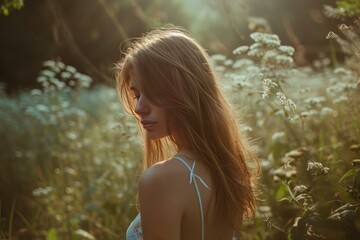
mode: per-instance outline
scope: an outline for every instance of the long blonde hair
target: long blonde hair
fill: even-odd
[[[134,109],[135,105],[130,89],[130,74],[136,74],[143,93],[153,104],[164,107],[167,115],[179,128],[183,130],[182,134],[197,158],[201,160],[210,170],[213,182],[212,187],[215,191],[215,218],[230,221],[237,233],[240,233],[240,226],[244,216],[253,216],[255,209],[255,198],[252,185],[252,178],[245,161],[247,158],[256,159],[256,155],[252,151],[248,142],[239,129],[234,112],[224,97],[209,60],[209,56],[201,46],[183,30],[178,28],[160,29],[151,31],[130,45],[125,56],[121,62],[117,64],[117,89],[123,105],[126,111],[135,115]],[[169,149],[179,149],[174,139],[170,136],[156,140],[150,140],[145,134],[144,145],[146,159],[144,167],[148,167],[164,159],[169,153]],[[167,124],[169,129],[171,124]]]

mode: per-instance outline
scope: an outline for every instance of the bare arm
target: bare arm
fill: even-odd
[[[143,235],[143,240],[180,240],[181,226],[181,220],[183,212],[183,207],[181,193],[181,184],[178,180],[176,169],[166,164],[159,164],[151,167],[144,172],[140,179],[139,186],[140,208],[142,221]]]

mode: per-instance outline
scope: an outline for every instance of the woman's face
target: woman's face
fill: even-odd
[[[159,107],[152,104],[149,101],[146,97],[142,92],[139,87],[137,81],[134,81],[132,77],[130,82],[131,86],[131,90],[133,91],[133,95],[136,102],[135,112],[142,126],[145,130],[147,132],[147,136],[151,139],[159,139],[167,136],[170,134],[167,128],[167,121],[165,112],[164,108]]]

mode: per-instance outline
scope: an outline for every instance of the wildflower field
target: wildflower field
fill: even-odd
[[[360,239],[360,59],[355,48],[341,65],[327,58],[319,59],[313,66],[297,67],[293,61],[294,48],[282,45],[278,36],[264,33],[251,33],[252,45],[238,47],[230,58],[216,53],[211,57],[221,85],[238,115],[243,130],[251,138],[260,158],[261,172],[258,178],[258,201],[256,218],[245,221],[242,239],[267,239],[271,240],[292,239]],[[42,87],[10,97],[0,92],[0,183],[1,205],[10,207],[0,213],[0,239],[124,239],[127,227],[137,213],[136,204],[137,180],[141,172],[141,144],[137,136],[137,127],[133,118],[125,114],[120,107],[114,83],[113,87],[92,84],[92,78],[61,62],[52,60],[43,62],[43,69],[36,80]]]

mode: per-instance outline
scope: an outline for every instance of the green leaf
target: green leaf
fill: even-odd
[[[9,10],[7,8],[3,8],[2,11],[4,16],[8,16],[9,14]]]
[[[57,230],[54,228],[50,228],[50,230],[48,230],[46,238],[46,240],[57,240]]]
[[[285,185],[280,185],[280,186],[276,192],[275,197],[276,200],[278,201],[284,198],[286,193],[286,189],[287,190]]]
[[[360,169],[350,169],[350,170],[346,172],[338,182],[341,183],[346,180],[355,176],[359,170]]]

